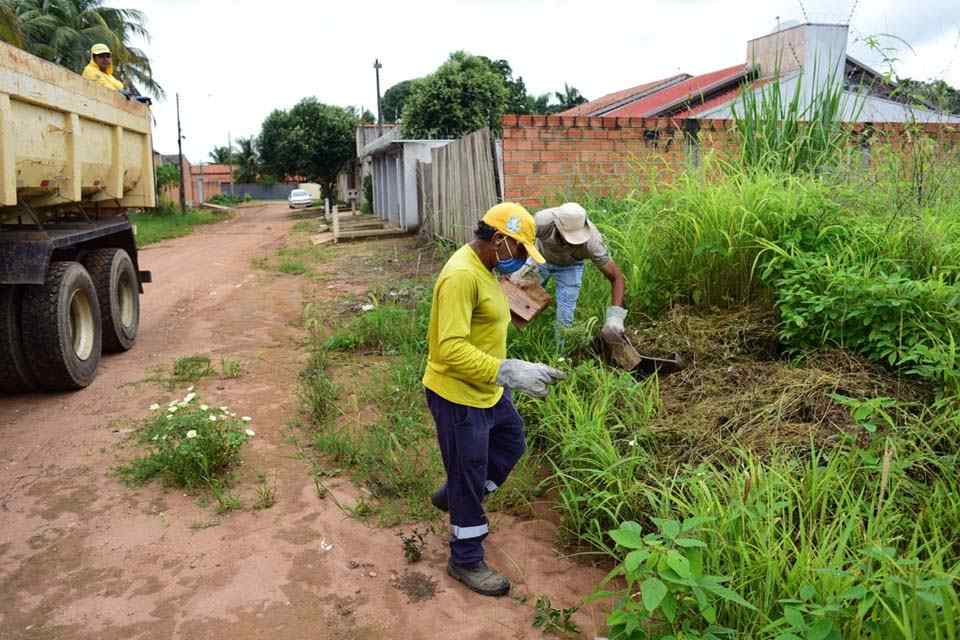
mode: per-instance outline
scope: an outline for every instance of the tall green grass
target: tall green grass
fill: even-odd
[[[198,226],[211,224],[228,219],[229,215],[199,210],[191,210],[184,213],[168,209],[163,209],[156,212],[147,212],[130,214],[130,221],[136,228],[136,241],[138,247],[144,247],[164,240],[186,236],[193,232],[194,228]]]

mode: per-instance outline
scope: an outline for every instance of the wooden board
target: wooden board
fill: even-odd
[[[525,289],[514,284],[508,279],[504,278],[499,281],[510,306],[512,321],[517,328],[522,328],[536,317],[548,307],[552,300],[550,296],[540,285],[536,284]]]

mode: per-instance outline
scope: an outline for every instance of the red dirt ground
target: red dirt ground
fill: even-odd
[[[319,499],[309,469],[288,439],[287,425],[296,415],[295,381],[302,364],[304,279],[254,269],[254,258],[274,255],[294,225],[283,205],[244,208],[236,218],[145,250],[140,263],[156,277],[143,296],[141,335],[133,351],[104,358],[96,382],[81,393],[0,397],[0,639],[270,638],[276,640],[311,638],[520,639],[541,637],[531,626],[535,596],[548,593],[555,606],[573,606],[601,580],[603,572],[562,559],[554,547],[555,529],[548,521],[497,516],[498,530],[488,538],[488,560],[512,578],[516,597],[493,600],[474,595],[445,575],[445,539],[431,535],[424,560],[411,568],[437,581],[436,596],[414,603],[393,585],[407,568],[395,530],[378,529],[346,516],[330,498]],[[238,379],[208,379],[196,384],[203,401],[252,416],[257,435],[246,447],[235,491],[249,508],[220,517],[192,496],[154,484],[132,489],[118,482],[111,469],[137,454],[129,436],[150,405],[180,396],[148,380],[151,370],[193,354],[209,354],[217,366],[221,355],[241,360],[245,373]],[[251,510],[258,472],[265,474],[278,493],[276,506],[264,511]],[[362,273],[336,269],[317,291],[357,290]],[[402,251],[413,243],[403,238],[331,251]],[[592,639],[603,617],[599,609],[587,608],[574,618]],[[341,500],[358,496],[358,489],[342,478],[327,482]]]

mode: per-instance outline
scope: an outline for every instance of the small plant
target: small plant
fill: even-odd
[[[239,360],[235,360],[227,358],[221,357],[221,371],[223,377],[233,379],[241,377],[242,373],[242,366]]]
[[[728,578],[703,574],[703,552],[708,546],[694,534],[710,519],[694,517],[682,521],[653,518],[659,532],[645,534],[638,523],[630,521],[622,523],[618,529],[609,532],[610,536],[620,547],[629,550],[622,562],[608,575],[603,584],[621,575],[626,581],[626,588],[615,592],[598,592],[590,598],[615,597],[618,601],[607,620],[612,640],[645,640],[649,638],[664,640],[677,637],[676,633],[682,633],[684,638],[700,638],[712,640],[734,636],[734,631],[717,625],[717,598],[728,601],[752,610],[756,609],[724,584]]]
[[[177,383],[196,382],[205,377],[213,376],[216,373],[211,364],[210,358],[206,356],[198,356],[192,356],[179,358],[175,361],[173,371],[173,381]]]
[[[424,533],[415,528],[408,536],[403,531],[396,533],[402,540],[404,558],[410,563],[414,563],[419,562],[422,558],[424,550],[427,544]]]
[[[541,594],[536,600],[533,628],[541,629],[546,633],[561,635],[572,634],[578,634],[580,631],[578,627],[571,619],[580,607],[560,608],[553,608],[549,597]]]
[[[361,497],[351,510],[352,514],[357,518],[364,519],[376,513],[375,507],[368,502],[365,498]]]
[[[308,267],[303,260],[289,257],[282,257],[278,266],[278,270],[282,273],[294,275],[302,275],[308,271]]]
[[[253,506],[254,510],[265,510],[271,508],[276,503],[276,488],[268,483],[265,476],[260,476],[260,484],[257,488],[256,499]]]
[[[191,489],[207,486],[221,504],[225,504],[224,479],[229,470],[239,461],[241,446],[256,433],[248,427],[249,418],[239,418],[225,406],[217,408],[198,403],[196,393],[190,390],[184,398],[172,401],[163,409],[158,403],[151,406],[152,416],[147,419],[139,435],[140,441],[150,449],[150,453],[119,468],[119,473],[130,482],[144,483],[158,476],[171,485]]]

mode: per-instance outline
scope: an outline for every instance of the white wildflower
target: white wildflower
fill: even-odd
[[[196,438],[198,434],[196,430],[189,430],[186,434],[186,439],[191,439]]]
[[[168,412],[172,414],[173,413],[174,413],[179,409],[179,405],[175,405],[168,408]]]
[[[160,405],[156,403],[150,405],[149,410],[154,411],[158,410],[160,407]]]
[[[171,400],[168,404],[167,406],[170,407],[176,405],[178,402],[178,400]]]
[[[246,429],[245,432],[246,435],[250,437],[254,437],[256,434],[254,430],[250,429]]]
[[[189,392],[183,399],[182,404],[187,404],[191,402],[196,396],[197,394],[193,392]]]
[[[630,446],[633,447],[637,446],[637,440],[635,439],[633,439],[628,442],[629,447]]]
[[[228,407],[226,406],[220,406],[219,409],[222,412],[228,412]]]
[[[212,422],[216,422],[217,420],[217,416],[215,415],[211,415],[210,414],[209,419]]]
[[[248,416],[244,416],[240,419],[245,422],[250,422],[252,421],[252,417]]]
[[[193,392],[195,388],[192,384],[191,386],[188,387],[187,391],[189,392]]]
[[[205,404],[202,404],[200,407],[201,411],[205,412],[209,410],[209,406]]]

